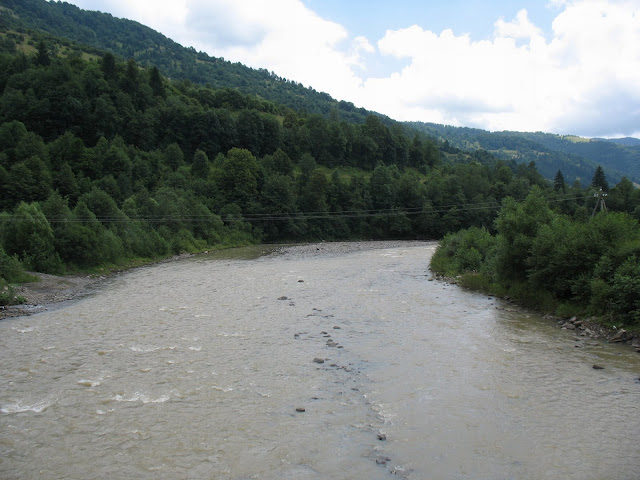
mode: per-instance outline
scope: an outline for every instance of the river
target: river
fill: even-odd
[[[100,478],[171,479],[523,479],[628,480],[640,478],[640,356],[627,347],[603,343],[558,329],[554,322],[489,297],[429,279],[428,262],[435,243],[333,244],[289,248],[255,247],[205,255],[139,268],[110,278],[95,294],[31,316],[0,321],[0,477],[4,479],[77,479]]]

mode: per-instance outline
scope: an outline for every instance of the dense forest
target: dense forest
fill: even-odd
[[[218,88],[231,88],[296,110],[327,117],[337,110],[341,119],[351,123],[362,123],[371,112],[345,101],[337,101],[328,95],[264,69],[255,69],[182,46],[158,32],[131,20],[117,18],[105,13],[83,10],[66,2],[38,0],[0,0],[0,31],[15,31],[24,33],[33,30],[67,40],[59,48],[58,53],[75,48],[73,44],[81,45],[85,53],[101,56],[105,50],[122,59],[132,58],[141,66],[158,68],[161,73],[174,80],[187,80],[193,83]],[[568,182],[580,181],[587,184],[596,166],[601,165],[610,179],[616,183],[624,176],[640,184],[640,146],[637,139],[622,139],[616,142],[591,140],[542,133],[502,132],[489,132],[482,130],[416,122],[407,125],[464,151],[486,150],[499,158],[525,164],[535,161],[538,171],[546,178],[551,180],[558,170],[562,170]],[[378,115],[384,124],[390,126],[394,121],[384,116]]]

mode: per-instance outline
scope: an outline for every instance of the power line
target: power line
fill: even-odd
[[[343,219],[366,218],[385,216],[411,216],[425,214],[447,213],[453,210],[460,212],[465,212],[485,210],[498,210],[502,207],[501,203],[494,201],[473,204],[459,203],[427,207],[418,207],[348,210],[336,212],[319,211],[270,213],[250,213],[233,216],[218,217],[224,222],[239,222],[243,221],[254,222],[315,220],[324,219]],[[127,223],[135,221],[150,223],[183,222],[199,222],[214,221],[218,214],[212,213],[204,215],[182,215],[178,214],[129,216],[125,215],[78,217],[51,217],[47,219],[49,223],[89,223],[95,221],[102,223]],[[548,203],[556,203],[590,198],[589,196],[577,195],[565,195],[555,199],[548,200]],[[3,220],[14,221],[22,220],[22,216],[14,214],[2,216]]]

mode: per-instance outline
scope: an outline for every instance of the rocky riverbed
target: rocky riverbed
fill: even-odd
[[[31,272],[32,275],[37,276],[39,280],[21,285],[15,288],[16,295],[25,299],[25,303],[20,305],[13,305],[0,307],[0,318],[28,315],[51,307],[62,302],[79,298],[93,291],[106,277],[102,276],[82,275],[60,276]]]

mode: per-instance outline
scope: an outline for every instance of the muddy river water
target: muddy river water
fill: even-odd
[[[435,243],[365,244],[355,246],[325,245],[286,248],[258,247],[200,256],[138,269],[111,278],[96,293],[56,309],[0,321],[0,478],[7,479],[387,479],[640,479],[640,356],[628,347],[607,344],[559,330],[555,322],[452,285],[429,280],[428,262]]]

